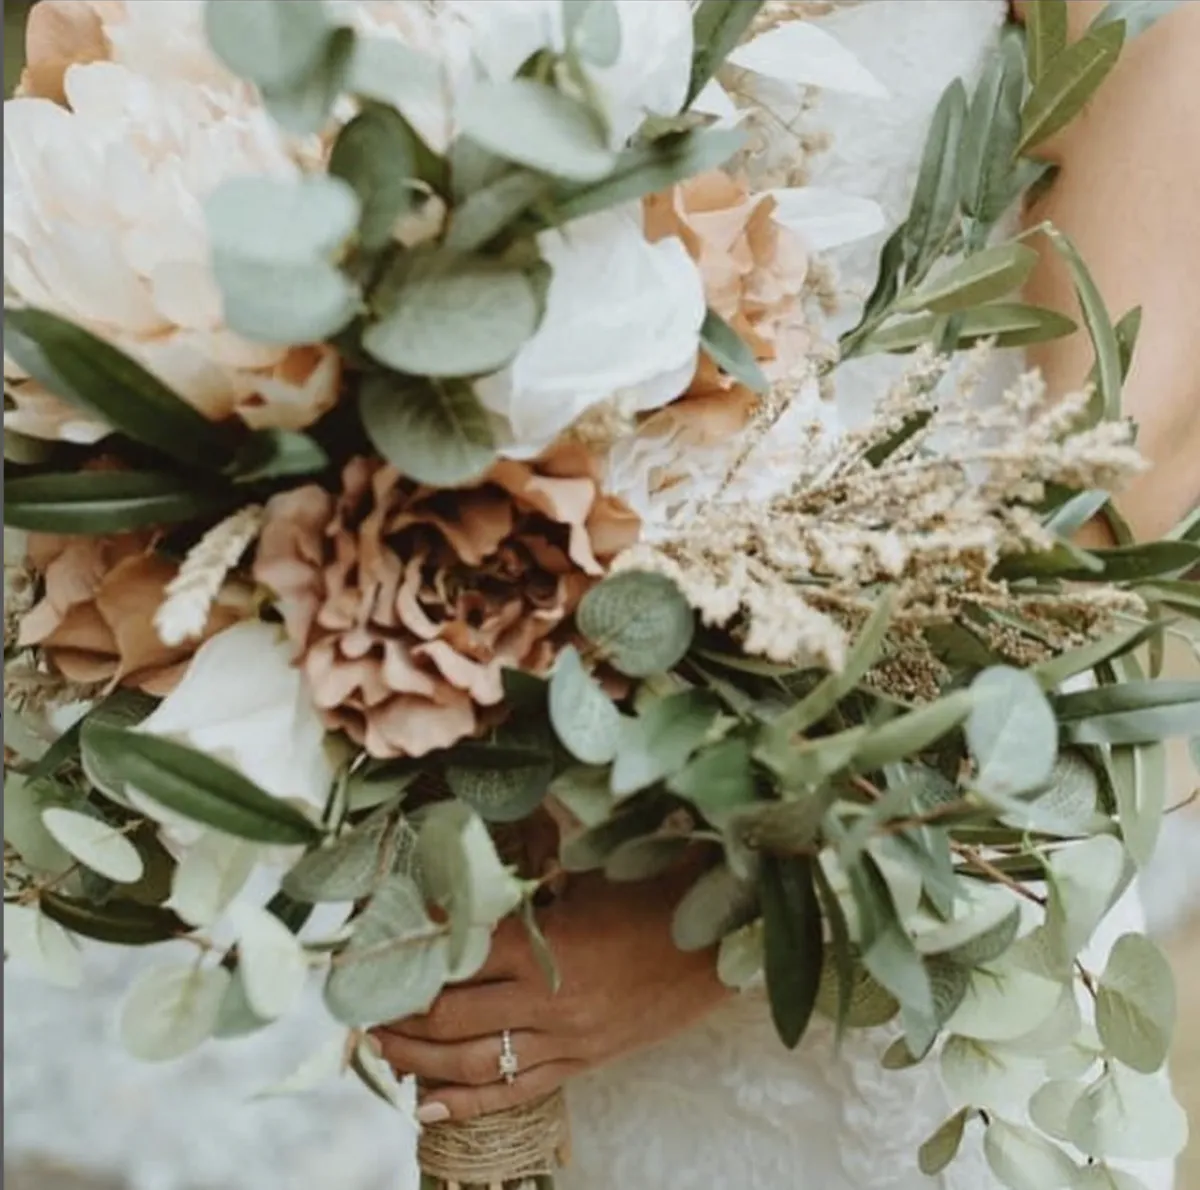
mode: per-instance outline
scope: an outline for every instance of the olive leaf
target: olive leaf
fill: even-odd
[[[755,393],[766,393],[769,389],[769,383],[746,343],[721,316],[709,308],[700,332],[702,347],[716,364],[727,374]]]
[[[966,347],[987,339],[994,339],[999,347],[1027,346],[1060,338],[1074,333],[1078,326],[1072,319],[1056,311],[1021,303],[997,302],[966,311],[957,324],[955,346]],[[934,339],[940,324],[938,315],[928,313],[898,319],[873,332],[864,339],[858,349],[861,354],[888,352],[902,353],[912,351]]]
[[[902,312],[926,310],[939,314],[957,313],[1005,296],[1024,284],[1039,261],[1038,253],[1024,244],[1014,242],[996,245],[969,256],[958,264],[937,276],[916,292],[895,307]]]
[[[762,6],[762,0],[703,0],[693,8],[693,40],[694,46],[691,74],[685,107],[690,104],[714,75],[727,57],[740,42]]]
[[[815,1007],[823,963],[821,913],[813,876],[814,861],[808,857],[764,857],[760,868],[759,893],[762,909],[765,953],[764,964],[767,990],[776,1031],[786,1047],[795,1049],[805,1032]]]
[[[1024,90],[1025,71],[1020,37],[1010,32],[1002,37],[998,52],[992,55],[972,96],[967,115],[960,158],[959,185],[962,204],[966,212],[985,225],[991,224],[1002,215],[1009,202],[1010,192],[1008,184],[1021,136],[1020,114]]]
[[[1066,47],[1068,34],[1068,12],[1066,0],[1038,0],[1028,6],[1026,18],[1026,44],[1028,72],[1031,83],[1036,84],[1045,76],[1048,67]]]
[[[952,225],[959,201],[958,176],[962,134],[968,103],[965,87],[960,79],[956,79],[944,92],[933,115],[928,134],[908,216],[902,228],[904,256],[913,272],[920,275],[939,252]]]

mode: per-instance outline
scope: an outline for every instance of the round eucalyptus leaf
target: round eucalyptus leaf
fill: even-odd
[[[686,654],[694,635],[694,613],[677,586],[668,578],[660,574],[631,570],[616,574],[591,589],[583,598],[576,613],[577,626],[587,639],[621,672],[629,677],[644,678],[670,671]]]
[[[1073,1179],[1068,1190],[1148,1190],[1146,1184],[1138,1178],[1124,1170],[1119,1170],[1102,1164],[1084,1167],[1077,1170]]]
[[[765,958],[765,943],[762,919],[760,918],[722,938],[719,949],[717,967],[719,979],[726,986],[739,991],[759,982],[763,977]]]
[[[141,856],[125,834],[91,815],[60,807],[52,807],[43,811],[42,821],[53,838],[83,865],[115,882],[130,884],[141,878],[144,868]]]
[[[939,1061],[943,1080],[953,1103],[1000,1110],[1014,1103],[1025,1102],[1044,1079],[1041,1063],[1032,1058],[1012,1053],[999,1046],[952,1035],[941,1050]]]
[[[229,1039],[243,1037],[267,1027],[271,1021],[258,1015],[250,1004],[247,996],[244,982],[239,971],[235,969],[220,1002],[212,1035],[218,1039]]]
[[[688,848],[689,842],[686,837],[662,834],[633,839],[619,845],[608,858],[604,868],[605,877],[612,882],[637,882],[654,878],[674,867]]]
[[[1048,1139],[1031,1129],[992,1118],[984,1137],[984,1151],[990,1169],[1007,1190],[1042,1190],[1069,1185],[1077,1166],[1065,1151]]]
[[[210,0],[204,5],[205,29],[209,43],[215,54],[236,74],[264,88],[280,88],[290,86],[320,62],[331,27],[323,3],[295,3],[288,0]]]
[[[850,1028],[874,1028],[893,1020],[900,1011],[899,1002],[867,972],[863,965],[855,963],[853,967],[853,980],[851,985],[847,1013],[843,1023]],[[835,962],[826,961],[822,966],[816,1001],[816,1009],[829,1019],[838,1019],[840,984]]]
[[[230,980],[230,973],[222,967],[200,967],[189,964],[156,967],[143,972],[132,983],[121,1011],[119,1030],[123,1045],[135,1057],[145,1061],[168,1061],[182,1056],[195,1049],[213,1034],[219,1007]]]
[[[359,393],[359,409],[365,431],[381,455],[413,480],[435,486],[456,486],[479,478],[495,460],[494,438],[488,415],[469,386],[461,382],[436,383],[392,374],[374,374],[366,378]]]
[[[334,267],[321,260],[290,264],[271,264],[240,258],[215,250],[212,257],[213,273],[222,294],[224,319],[230,328],[252,341],[274,344],[298,344],[324,341],[348,324],[360,308],[361,292]]]
[[[749,923],[756,916],[758,901],[756,885],[741,879],[722,863],[700,876],[677,906],[672,925],[672,936],[676,946],[686,952],[703,950],[715,945],[731,932]]]
[[[948,1031],[981,1041],[1007,1042],[1023,1037],[1044,1022],[1057,1009],[1061,985],[1008,964],[997,964],[974,974],[963,1002],[947,1023]]]
[[[1165,1063],[1170,1047],[1177,1011],[1175,984],[1170,965],[1157,946],[1145,936],[1131,933],[1120,938],[1114,946],[1099,985],[1096,1004],[1096,1024],[1102,1041],[1114,1057],[1136,1071],[1146,1074],[1154,1073]]]
[[[969,1109],[964,1108],[948,1119],[922,1144],[918,1153],[918,1162],[921,1172],[928,1177],[934,1177],[946,1168],[958,1154],[964,1136],[966,1124],[970,1116]]]
[[[78,988],[83,980],[82,953],[76,940],[66,929],[35,906],[6,903],[3,908],[4,957],[26,967],[40,978],[59,987]]]
[[[466,377],[490,373],[505,366],[537,330],[542,310],[530,278],[522,269],[484,258],[451,258],[434,260],[396,275],[379,299],[382,314],[363,332],[363,347],[374,359],[405,374],[434,377]]]
[[[982,672],[970,687],[976,701],[966,724],[967,741],[978,768],[975,788],[986,797],[988,792],[1009,796],[1038,789],[1050,780],[1058,750],[1058,728],[1054,713],[1036,678],[1028,672],[1007,667],[996,667]]]
[[[167,906],[192,925],[207,926],[215,922],[233,901],[249,877],[260,850],[252,844],[219,831],[208,831],[183,852],[172,878],[171,893]]]
[[[497,156],[568,181],[595,182],[607,176],[617,164],[617,154],[607,146],[600,121],[583,103],[531,79],[516,79],[505,82],[478,84],[463,97],[458,112],[461,133]]]
[[[1029,1112],[1032,1122],[1043,1132],[1055,1139],[1071,1143],[1070,1119],[1075,1105],[1086,1089],[1084,1085],[1076,1081],[1067,1079],[1054,1079],[1043,1084],[1030,1099]]]
[[[1126,856],[1120,842],[1111,835],[1100,835],[1065,847],[1053,856],[1049,865],[1049,884],[1050,894],[1045,925],[1050,954],[1060,972],[1068,972],[1071,965],[1089,941],[1112,904],[1122,885],[1126,870]]]
[[[299,940],[279,919],[265,909],[244,902],[235,904],[231,915],[237,936],[240,972],[249,1004],[257,1015],[269,1020],[283,1016],[294,1007],[303,991],[307,975],[307,961]]]
[[[559,654],[549,688],[549,710],[551,722],[560,741],[577,760],[587,765],[602,765],[611,761],[616,754],[620,733],[621,720],[617,708],[587,671],[574,647],[568,646]]]
[[[1169,1082],[1158,1075],[1143,1075],[1114,1062],[1080,1097],[1072,1109],[1069,1121],[1071,1143],[1092,1158],[1138,1161],[1170,1160],[1178,1156],[1187,1144],[1188,1122],[1186,1114],[1174,1098]]]

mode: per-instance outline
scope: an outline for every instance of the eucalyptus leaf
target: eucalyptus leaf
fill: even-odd
[[[55,840],[86,867],[115,882],[128,884],[136,882],[144,872],[143,861],[137,850],[124,833],[92,815],[66,808],[52,807],[42,811],[42,821]]]
[[[82,953],[75,938],[59,923],[34,905],[21,905],[7,901],[3,908],[4,958],[31,970],[39,978],[59,987],[74,989],[80,987],[83,979]]]
[[[76,800],[67,789],[47,780],[35,781],[18,772],[9,771],[4,774],[3,797],[3,836],[5,843],[19,855],[24,866],[36,873],[55,876],[64,873],[74,862],[70,853],[56,840],[44,824],[42,816],[46,809],[57,806],[72,806]],[[5,727],[10,728],[11,718],[6,710]]]
[[[135,360],[88,331],[48,311],[29,308],[5,308],[5,355],[48,391],[131,438],[179,462],[209,470],[220,467],[230,456],[230,443],[221,430]]]
[[[970,687],[975,701],[966,725],[967,742],[978,769],[974,782],[975,789],[985,797],[990,793],[1009,795],[1025,793],[1045,784],[1051,776],[1058,749],[1058,730],[1054,712],[1036,679],[1026,671],[1005,667],[995,667],[980,674]]]
[[[1090,1165],[1079,1169],[1075,1172],[1075,1179],[1071,1182],[1069,1190],[1148,1190],[1146,1184],[1133,1175],[1123,1170],[1114,1169],[1106,1165]]]
[[[441,802],[429,807],[421,819],[416,856],[421,874],[421,888],[428,900],[445,910],[449,918],[449,964],[452,969],[460,966],[473,928],[494,926],[520,903],[523,893],[520,881],[502,864],[482,819],[470,807],[458,802]]]
[[[518,721],[512,721],[500,729],[495,738],[472,747],[460,745],[451,753],[445,772],[447,783],[457,798],[476,811],[485,821],[502,823],[519,821],[533,812],[545,798],[554,774],[554,759],[551,740],[540,724],[533,730]]]
[[[690,802],[713,826],[722,827],[736,814],[754,802],[757,793],[749,746],[745,740],[733,738],[723,740],[697,753],[685,766],[669,776],[667,784],[670,791]]]
[[[258,857],[256,845],[218,831],[208,831],[183,851],[173,875],[168,907],[189,923],[198,926],[209,926],[216,922],[234,900],[247,881]]]
[[[968,256],[957,265],[938,275],[915,293],[898,304],[896,308],[900,311],[928,310],[938,314],[950,314],[971,309],[987,302],[1006,296],[1024,284],[1039,261],[1038,253],[1022,243],[1013,242],[994,246]]]
[[[579,630],[615,668],[629,677],[644,678],[668,672],[684,657],[691,643],[694,631],[694,613],[676,585],[668,578],[657,573],[629,570],[617,573],[591,588],[581,601],[576,613],[576,623]]]
[[[230,980],[229,972],[220,967],[201,967],[194,965],[158,966],[142,972],[133,980],[122,1007],[119,1025],[120,1038],[127,1051],[140,1060],[153,1062],[173,1060],[195,1049],[212,1035],[220,1003]]]
[[[1177,1013],[1175,985],[1170,965],[1158,947],[1143,935],[1131,933],[1120,937],[1113,947],[1097,990],[1096,1025],[1104,1045],[1115,1058],[1139,1073],[1152,1074],[1164,1066],[1169,1052]]]
[[[566,838],[560,848],[560,861],[567,872],[584,872],[602,868],[616,849],[629,840],[654,832],[661,826],[664,816],[662,806],[651,799],[636,799],[627,807],[619,809],[605,819]]]
[[[482,475],[495,459],[494,435],[488,415],[469,385],[460,381],[437,382],[387,373],[369,374],[359,392],[359,411],[366,434],[383,457],[415,481],[436,486],[451,486],[468,483]]]
[[[741,879],[725,864],[719,864],[699,877],[677,906],[672,923],[672,936],[676,946],[686,952],[704,950],[719,943],[726,935],[754,920],[758,910],[758,893],[754,885]]]
[[[968,105],[967,94],[961,79],[956,79],[944,92],[933,115],[928,134],[908,216],[903,228],[904,256],[918,276],[937,255],[944,242],[958,208],[958,177],[962,132]]]
[[[83,746],[114,780],[165,806],[169,810],[241,838],[257,842],[286,844],[309,843],[320,837],[320,829],[299,810],[265,792],[225,764],[171,740],[91,721],[83,729]]]
[[[278,125],[286,131],[298,136],[318,134],[323,131],[350,77],[356,50],[356,34],[350,27],[341,26],[332,30],[325,39],[320,56],[314,66],[295,81],[276,87],[260,86],[264,106]]]
[[[529,276],[520,268],[484,257],[431,255],[410,266],[406,261],[386,283],[386,295],[379,298],[380,314],[363,332],[363,348],[376,360],[403,373],[432,377],[463,377],[493,372],[508,363],[536,331],[542,311]]]
[[[193,478],[181,474],[129,471],[79,471],[67,474],[41,474],[6,480],[4,487],[4,523],[8,526],[35,532],[88,536],[100,536],[212,517],[230,508],[236,501],[229,493],[198,485]]]
[[[607,880],[616,883],[638,882],[653,879],[675,867],[688,849],[689,843],[687,836],[676,833],[664,832],[626,841],[619,845],[608,857],[604,867],[604,873]]]
[[[600,122],[585,104],[535,80],[520,78],[509,81],[478,83],[460,99],[457,114],[461,133],[496,155],[538,171],[570,181],[595,182],[607,176],[617,163],[617,155],[606,142]]]
[[[657,700],[637,719],[622,719],[617,753],[611,776],[611,789],[619,797],[628,796],[678,772],[705,741],[719,713],[719,704],[707,691],[689,690]]]
[[[621,717],[616,707],[584,667],[576,649],[569,645],[558,656],[549,689],[549,710],[551,722],[559,739],[575,758],[584,764],[601,765],[613,760],[617,752],[621,731]]]
[[[943,1123],[921,1146],[918,1153],[918,1164],[922,1173],[929,1177],[935,1177],[950,1165],[959,1152],[965,1132],[966,1125],[972,1114],[970,1109],[964,1108]]]
[[[786,1047],[794,1050],[805,1032],[815,1008],[823,961],[821,913],[813,878],[813,861],[808,857],[781,858],[765,857],[760,867],[759,890],[763,919],[766,984],[776,1031]]]
[[[390,811],[375,814],[333,840],[306,853],[284,876],[282,886],[287,893],[298,900],[311,903],[353,901],[366,897],[390,867],[387,851],[396,832],[403,828]]]
[[[266,910],[245,902],[233,905],[232,917],[238,945],[239,972],[250,1008],[262,1019],[272,1020],[284,1015],[294,1007],[303,991],[307,975],[307,960],[298,939],[279,919]]]
[[[950,1032],[984,1042],[1012,1042],[1027,1035],[1050,1018],[1060,1003],[1061,983],[1019,968],[1008,955],[998,962],[987,966],[972,974],[968,989],[961,1004],[946,1024]]]
[[[728,375],[754,393],[767,393],[770,385],[748,346],[720,315],[710,308],[707,312],[700,334],[702,347],[714,362]]]
[[[990,1170],[1007,1190],[1046,1190],[1050,1187],[1062,1187],[1069,1184],[1075,1171],[1075,1163],[1064,1150],[1032,1129],[995,1118],[990,1121],[984,1136],[984,1151]]]
[[[1169,1082],[1157,1075],[1143,1075],[1113,1062],[1075,1103],[1069,1119],[1071,1142],[1086,1155],[1098,1159],[1118,1159],[1142,1161],[1167,1160],[1177,1157],[1187,1143],[1188,1123],[1186,1115],[1173,1096]]]
[[[659,142],[627,148],[619,154],[611,171],[598,183],[562,188],[553,206],[560,221],[566,222],[622,204],[633,202],[726,163],[745,143],[745,133],[736,129],[711,128],[695,131]],[[739,8],[751,8],[757,0],[733,0]]]
[[[1114,22],[1092,28],[1081,38],[1062,50],[1037,79],[1022,109],[1020,151],[1025,152],[1041,144],[1060,131],[1076,117],[1116,64],[1126,37],[1126,28],[1123,22]]]
[[[965,1103],[981,1109],[1002,1110],[1016,1103],[1028,1101],[1033,1091],[1044,1079],[1043,1065],[1035,1058],[1019,1054],[1003,1047],[960,1037],[951,1037],[941,1049],[939,1061],[942,1078],[952,1103]]]
[[[426,1012],[451,973],[444,928],[436,926],[426,912],[421,894],[410,878],[394,874],[380,885],[364,912],[356,919],[354,931],[346,947],[335,956],[325,987],[325,1004],[336,1019],[350,1026],[370,1026]]]
[[[852,963],[850,984],[845,1005],[844,1027],[854,1029],[874,1028],[886,1024],[897,1016],[901,1008],[893,995],[879,984],[860,963]],[[823,964],[815,1009],[826,1017],[836,1020],[843,1008],[842,997],[846,992],[836,965],[827,959]]]
[[[486,185],[469,192],[461,203],[454,208],[445,242],[447,249],[456,252],[471,252],[483,247],[503,232],[527,209],[548,196],[552,183],[544,174],[514,169]]]
[[[360,203],[359,234],[363,247],[369,251],[380,249],[390,242],[396,220],[415,205],[419,193],[414,186],[417,154],[416,137],[407,121],[392,108],[379,104],[370,104],[341,129],[331,153],[328,167],[331,175],[341,178],[354,188]]]
[[[1048,864],[1048,882],[1050,893],[1045,925],[1045,939],[1057,973],[1064,978],[1070,977],[1072,964],[1090,940],[1115,899],[1123,881],[1125,858],[1121,843],[1110,835],[1101,835],[1070,845],[1055,853]]]
[[[986,339],[994,339],[998,347],[1028,346],[1069,336],[1078,328],[1072,319],[1056,311],[1025,304],[996,302],[967,311],[958,323],[955,347],[968,347]],[[933,340],[939,321],[937,314],[922,314],[897,320],[870,334],[863,342],[860,349],[863,354],[886,352],[902,353],[912,351]]]
[[[237,75],[263,87],[282,87],[293,83],[318,64],[331,26],[325,5],[319,0],[297,5],[286,0],[239,0],[235,4],[224,0],[208,0],[204,7],[205,31],[214,53]]]
[[[1028,6],[1026,18],[1026,37],[1028,73],[1032,83],[1037,84],[1045,75],[1049,66],[1067,46],[1068,28],[1068,12],[1066,0],[1038,0]]]

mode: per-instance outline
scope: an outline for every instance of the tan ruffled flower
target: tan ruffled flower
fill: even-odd
[[[73,65],[106,60],[111,56],[111,46],[104,27],[106,20],[118,15],[123,6],[119,0],[40,0],[30,11],[26,24],[25,64],[16,95],[49,99],[57,103],[65,103],[64,79],[67,69]]]
[[[646,234],[653,241],[676,235],[683,243],[702,274],[707,302],[744,340],[771,381],[791,377],[813,348],[803,304],[810,259],[800,238],[774,220],[775,200],[768,194],[751,195],[746,182],[712,170],[648,198],[644,203]],[[743,425],[756,405],[752,394],[722,372],[708,356],[702,353],[697,373],[684,399],[689,422],[713,419],[712,427],[696,430],[704,437],[717,438],[727,433],[730,419]],[[729,394],[729,407],[723,407],[719,394]]]
[[[564,445],[537,462],[500,461],[474,486],[453,492],[417,486],[377,459],[355,458],[344,469],[342,491],[335,496],[313,484],[275,497],[269,504],[253,574],[274,593],[316,701],[331,726],[342,728],[375,757],[418,756],[450,745],[488,725],[503,697],[501,674],[505,667],[543,673],[551,664],[578,601],[614,556],[637,539],[638,521],[623,504],[599,491],[591,458],[581,447]]]
[[[43,596],[21,620],[18,643],[22,647],[38,647],[51,664],[72,682],[135,686],[159,697],[169,692],[181,677],[200,642],[240,620],[251,609],[232,587],[215,601],[200,639],[177,646],[163,645],[152,623],[166,589],[178,571],[177,565],[153,551],[150,535],[138,533],[107,537],[73,537],[31,534],[28,542],[30,564],[44,579]]]

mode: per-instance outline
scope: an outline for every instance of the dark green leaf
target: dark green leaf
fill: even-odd
[[[960,161],[960,192],[964,210],[985,225],[990,225],[1002,215],[1008,204],[1010,192],[1008,184],[1021,135],[1020,113],[1024,90],[1025,71],[1020,37],[1011,31],[1002,37],[999,51],[992,54],[972,97],[964,130],[964,141]]]
[[[299,810],[268,794],[225,764],[168,739],[93,722],[83,728],[83,747],[115,782],[135,789],[173,812],[238,837],[263,843],[296,844],[312,843],[321,836],[319,828]]]
[[[881,250],[875,285],[865,304],[859,322],[839,340],[840,358],[846,359],[862,353],[871,337],[871,331],[899,293],[901,278],[906,258],[905,227],[896,228],[884,244]]]
[[[728,375],[755,393],[767,393],[769,384],[750,349],[737,333],[713,310],[709,308],[700,332],[702,346],[715,363]]]
[[[208,469],[220,468],[229,458],[230,446],[222,431],[133,359],[88,331],[44,310],[5,308],[5,354],[47,390],[131,438],[180,462]]]
[[[43,892],[39,899],[39,906],[46,915],[73,933],[102,942],[126,946],[139,946],[155,944],[190,933],[192,928],[168,910],[127,900],[111,900],[99,905],[52,892]]]
[[[347,181],[358,195],[361,206],[359,234],[363,247],[369,251],[380,249],[390,242],[395,221],[415,205],[419,192],[414,188],[417,139],[408,123],[394,108],[372,103],[341,130],[334,145],[329,162],[329,172]]]
[[[1036,0],[1027,8],[1026,25],[1027,55],[1028,71],[1031,82],[1036,84],[1043,78],[1051,62],[1066,48],[1068,29],[1068,12],[1066,0]]]
[[[999,347],[1027,346],[1064,337],[1079,329],[1073,320],[1055,311],[1020,303],[993,303],[964,313],[957,331],[955,346],[963,348],[993,337]],[[870,335],[862,342],[862,354],[885,352],[908,352],[932,341],[939,325],[938,316],[931,314],[923,314],[897,320]]]
[[[552,743],[541,722],[528,726],[519,719],[506,724],[491,741],[465,742],[451,752],[445,772],[446,781],[455,796],[472,808],[486,821],[501,823],[519,821],[532,813],[545,797],[554,774]]]
[[[918,276],[938,254],[957,210],[959,193],[958,184],[959,154],[967,108],[967,94],[961,80],[957,79],[944,92],[932,119],[908,217],[903,227],[904,255],[913,270]]]
[[[1006,556],[993,568],[992,577],[998,580],[1011,582],[1024,579],[1067,578],[1097,581],[1103,570],[1103,564],[1090,552],[1066,540],[1060,540],[1053,548]]]
[[[329,458],[319,444],[311,437],[298,431],[278,429],[262,429],[251,434],[240,447],[228,473],[235,483],[255,483],[267,480],[316,474],[329,466]]]
[[[1121,21],[1090,29],[1083,37],[1059,53],[1037,80],[1022,110],[1020,151],[1024,152],[1044,142],[1071,122],[1092,96],[1115,65],[1125,40],[1126,28]]]
[[[806,1030],[816,1005],[824,954],[820,908],[813,880],[813,861],[807,857],[764,857],[761,864],[759,889],[764,923],[765,975],[772,1016],[779,1037],[789,1049],[795,1048]]]
[[[1092,551],[1092,555],[1102,563],[1104,581],[1115,583],[1137,583],[1156,580],[1182,578],[1200,563],[1200,543],[1162,540],[1139,545]]]
[[[183,475],[125,471],[86,471],[67,474],[36,475],[10,480],[4,486],[4,518],[7,525],[30,531],[79,535],[103,535],[193,520],[216,515],[236,503],[232,495],[198,488],[196,482]]]
[[[762,0],[701,0],[693,12],[693,61],[686,106],[690,104],[714,75],[745,34],[762,6]]]
[[[359,394],[359,409],[365,431],[380,454],[406,475],[419,482],[437,486],[455,486],[478,478],[491,464],[495,456],[494,438],[488,414],[469,385],[462,381],[437,382],[390,373],[379,373],[366,377]]]
[[[559,221],[564,223],[620,204],[632,202],[669,187],[678,182],[722,165],[744,145],[745,135],[740,130],[714,128],[687,134],[660,142],[626,149],[619,155],[610,173],[598,183],[563,189],[554,204]]]

